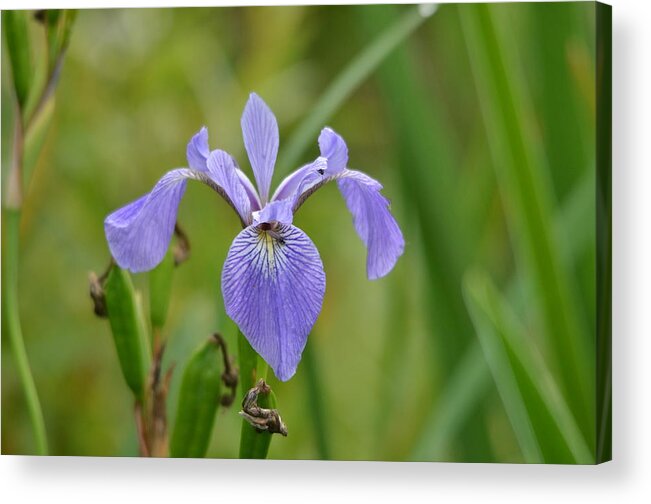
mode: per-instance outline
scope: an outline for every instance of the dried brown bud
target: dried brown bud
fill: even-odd
[[[287,437],[287,429],[276,409],[269,409],[258,406],[257,401],[260,394],[268,395],[272,390],[264,380],[260,379],[254,388],[250,389],[245,396],[242,403],[242,409],[239,413],[243,418],[259,432],[268,432],[272,434],[277,433]]]

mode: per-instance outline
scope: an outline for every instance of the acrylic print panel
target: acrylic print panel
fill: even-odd
[[[4,454],[595,464],[610,459],[610,7],[590,2],[540,3],[15,11],[3,11],[2,92],[2,302],[2,450]]]

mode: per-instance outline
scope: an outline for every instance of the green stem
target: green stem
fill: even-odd
[[[22,384],[36,442],[36,450],[39,455],[48,455],[48,450],[44,419],[38,395],[28,359],[22,333],[19,315],[17,271],[18,269],[20,209],[5,209],[4,213],[5,217],[4,222],[5,236],[3,241],[5,245],[3,257],[3,280],[4,292],[2,297],[4,305],[3,313],[6,320],[9,337],[13,352],[18,373]]]
[[[262,357],[258,355],[257,358],[256,374],[257,380],[262,379],[267,381],[268,371],[268,365],[266,361]]]

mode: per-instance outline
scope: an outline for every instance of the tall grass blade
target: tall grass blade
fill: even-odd
[[[473,342],[449,378],[439,399],[433,406],[430,414],[425,423],[422,435],[412,454],[413,459],[423,461],[444,460],[449,454],[449,446],[457,437],[469,418],[477,409],[477,405],[490,386],[490,374],[479,343]]]
[[[3,335],[5,327],[8,332],[16,367],[24,392],[35,441],[37,455],[48,455],[48,445],[43,414],[38,394],[30,366],[22,334],[18,298],[18,275],[20,210],[12,209],[3,209],[2,272],[2,293]]]
[[[473,332],[462,297],[460,285],[463,272],[475,247],[477,237],[470,234],[473,225],[462,220],[459,208],[460,195],[456,191],[459,175],[459,155],[453,148],[454,140],[448,133],[440,107],[431,97],[431,92],[424,86],[419,68],[420,63],[413,48],[404,44],[389,55],[378,70],[378,82],[388,108],[388,118],[396,133],[398,157],[395,161],[395,170],[402,182],[403,198],[412,221],[417,223],[419,234],[413,246],[422,246],[426,259],[425,267],[428,278],[427,300],[434,337],[429,342],[433,360],[445,376],[451,375],[461,359]],[[463,447],[465,459],[477,461],[492,460],[484,418],[480,413],[466,417],[459,440]],[[373,17],[365,10],[360,10],[359,25],[368,33],[375,33],[391,23],[399,11],[399,6],[376,6]],[[450,12],[444,5],[435,19],[442,21]]]
[[[469,312],[475,326],[478,338],[494,379],[501,398],[521,449],[525,462],[530,463],[543,463],[543,458],[539,442],[534,430],[526,407],[525,398],[521,392],[514,371],[511,366],[506,351],[495,326],[495,321],[489,317],[493,312],[486,297],[485,285],[481,284],[483,279],[468,275],[464,287],[464,291]]]
[[[597,11],[597,174],[597,366],[597,463],[612,459],[612,7],[599,3],[594,5]]]
[[[308,408],[312,421],[313,430],[317,448],[318,458],[322,460],[330,460],[331,454],[328,433],[328,424],[325,415],[325,409],[322,384],[318,364],[317,358],[314,354],[314,338],[311,343],[308,343],[302,355],[302,361],[306,374],[306,384]]]
[[[548,347],[564,390],[582,429],[588,439],[594,440],[594,350],[590,350],[592,341],[577,314],[578,302],[573,298],[568,275],[562,266],[552,228],[552,207],[553,197],[547,172],[535,147],[534,135],[529,133],[529,104],[517,65],[511,52],[515,44],[508,44],[498,30],[491,11],[494,7],[483,4],[458,6],[481,105],[502,200],[506,210],[507,222],[519,273],[522,277],[531,282],[531,288],[541,312],[533,314],[549,343]]]
[[[319,98],[312,111],[296,128],[295,132],[285,145],[281,153],[278,164],[281,172],[287,172],[297,167],[301,155],[310,144],[315,143],[319,130],[325,126],[328,120],[355,90],[395,48],[413,33],[435,10],[425,10],[418,6],[414,6],[396,20],[392,26],[386,30],[349,63]]]
[[[545,362],[532,341],[526,338],[527,332],[485,273],[471,270],[464,280],[464,294],[480,341],[502,399],[505,404],[510,420],[523,452],[526,461],[533,462],[590,464],[594,462],[594,458],[584,436],[578,426],[568,405]]]

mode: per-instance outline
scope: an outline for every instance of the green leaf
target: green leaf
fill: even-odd
[[[509,36],[509,28],[495,21],[493,12],[501,7],[476,4],[458,6],[490,147],[519,275],[529,283],[529,291],[538,302],[531,304],[541,333],[547,341],[555,372],[586,438],[594,440],[594,412],[595,406],[594,359],[590,358],[592,344],[585,320],[580,317],[580,304],[573,292],[570,273],[564,266],[553,228],[553,208],[554,196],[549,178],[549,170],[545,164],[534,132],[531,105],[515,54],[517,45]]]
[[[556,381],[528,333],[485,273],[473,271],[467,274],[464,283],[464,296],[485,356],[526,461],[531,462],[592,464],[594,458]]]
[[[179,395],[176,419],[170,445],[170,456],[175,457],[186,457],[197,458],[204,457],[208,449],[221,395],[222,358],[218,344],[212,339],[202,346],[191,358],[184,372]]]
[[[149,273],[149,284],[150,316],[152,328],[159,331],[164,326],[166,319],[171,295],[171,291],[174,268],[174,259],[172,251],[168,250],[161,263]]]
[[[147,342],[147,336],[140,301],[134,289],[129,273],[121,268],[113,266],[104,286],[108,316],[122,372],[126,382],[137,398],[143,400],[144,394],[150,358]]]
[[[3,12],[4,30],[11,67],[14,86],[18,103],[21,109],[25,107],[29,94],[33,76],[33,71],[31,49],[31,45],[28,30],[28,11],[13,10]]]
[[[61,56],[67,47],[70,39],[71,29],[77,14],[77,10],[58,10],[55,9],[46,11],[45,21],[46,29],[46,36],[48,44],[48,74],[54,72]]]
[[[22,177],[24,186],[27,188],[36,167],[46,141],[54,113],[55,107],[55,100],[53,95],[43,106],[40,113],[32,119],[26,132],[24,146],[23,173]]]

